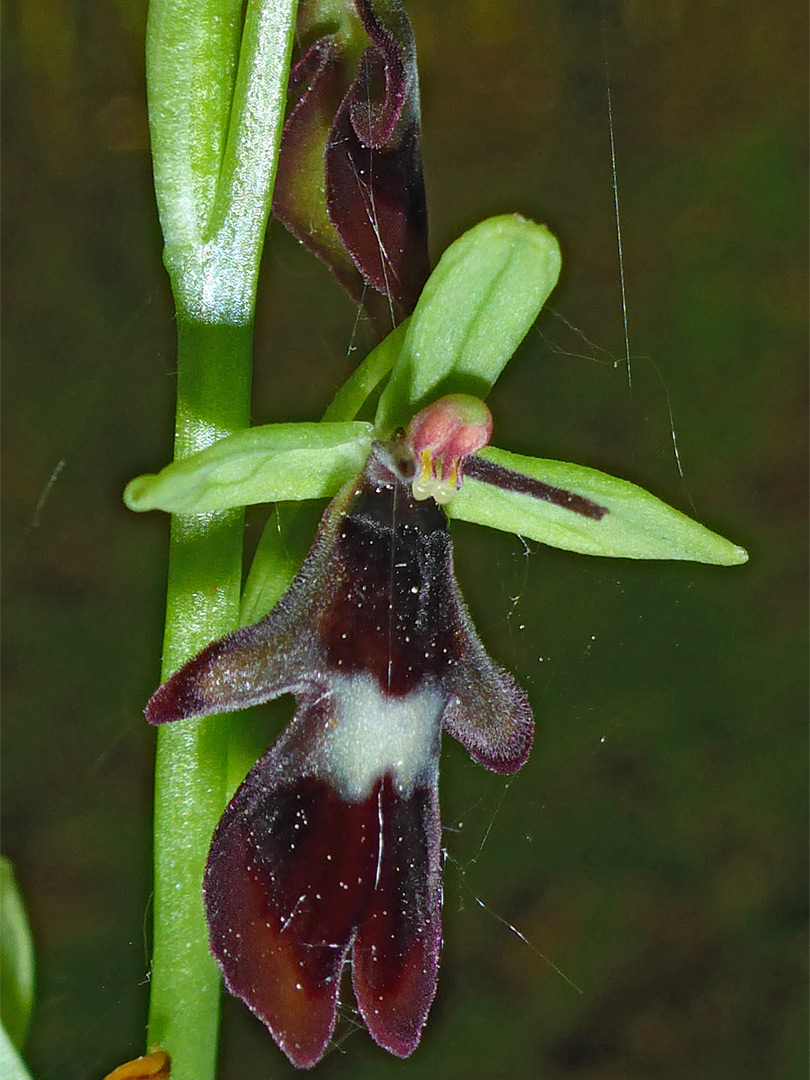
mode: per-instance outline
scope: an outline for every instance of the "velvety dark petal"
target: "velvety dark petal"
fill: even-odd
[[[412,699],[427,716],[445,700],[444,726],[482,765],[500,772],[511,772],[526,762],[533,736],[532,712],[525,695],[512,678],[489,658],[471,622],[454,577],[451,545],[445,514],[432,500],[416,501],[407,486],[396,481],[375,452],[367,468],[370,479],[348,485],[328,507],[308,558],[287,593],[269,616],[253,627],[244,628],[206,648],[157,690],[145,709],[150,722],[157,723],[247,707],[289,691],[301,694],[309,687],[329,687],[340,676],[368,674],[383,695],[402,697],[421,691],[425,699]],[[362,681],[340,691],[344,695],[365,695],[366,707],[380,710],[380,703]]]
[[[474,759],[489,769],[506,774],[523,766],[531,749],[534,727],[529,699],[511,676],[491,660],[478,636],[455,580],[451,545],[444,512],[430,499],[418,502],[405,484],[394,486],[366,486],[353,503],[343,527],[343,554],[348,570],[344,592],[338,584],[323,628],[329,656],[346,670],[358,665],[371,670],[392,695],[412,691],[428,674],[437,679],[448,699],[443,716],[444,729],[463,744]],[[368,468],[372,474],[376,465],[373,458]]]
[[[323,517],[311,550],[290,588],[270,614],[258,623],[241,629],[208,646],[171,676],[151,697],[145,709],[146,720],[154,724],[246,708],[318,682],[322,670],[317,638],[312,632],[312,623],[326,593],[344,513],[355,494],[355,482],[345,486],[330,504]]]
[[[364,1020],[376,1043],[400,1057],[408,1056],[417,1045],[436,990],[441,934],[440,825],[435,772],[427,785],[417,787],[406,797],[401,797],[387,777],[379,794],[379,819],[381,843],[374,891],[352,947],[352,985]]]
[[[430,676],[438,683],[454,654],[454,642],[446,614],[452,559],[446,516],[432,501],[416,502],[405,485],[364,486],[343,522],[340,546],[341,573],[332,579],[330,601],[322,616],[321,631],[330,664],[344,672],[369,671],[388,695],[401,696],[417,689]]]
[[[511,676],[492,661],[481,643],[454,579],[452,580],[453,609],[456,626],[459,659],[448,671],[442,683],[449,697],[443,718],[445,730],[464,745],[472,757],[487,768],[500,773],[509,773],[521,768],[527,759],[533,742],[534,726],[532,711],[527,696]]]
[[[363,55],[356,78],[336,114],[332,134],[326,149],[326,191],[329,216],[365,281],[389,299],[395,323],[412,310],[429,272],[427,244],[427,214],[419,135],[419,99],[415,49],[410,24],[398,0],[357,0],[357,7],[372,43]]]
[[[158,723],[248,707],[288,692],[303,693],[307,687],[328,687],[338,677],[369,674],[379,692],[401,698],[429,684],[437,694],[445,671],[459,656],[452,592],[452,553],[446,517],[431,499],[420,503],[386,471],[387,483],[360,482],[347,485],[326,510],[310,553],[287,593],[264,620],[215,642],[186,664],[156,691],[145,708],[148,721]]]
[[[279,626],[280,619],[269,616],[260,623],[240,630],[210,645],[177,672],[152,695],[145,709],[146,720],[154,724],[246,708],[295,690],[304,674],[310,669],[305,640],[299,639],[292,627]]]

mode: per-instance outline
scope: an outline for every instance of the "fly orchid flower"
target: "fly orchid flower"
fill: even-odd
[[[347,484],[327,508],[309,556],[278,606],[263,620],[210,645],[158,689],[146,708],[152,724],[240,709],[292,692],[299,706],[289,727],[247,776],[223,815],[212,843],[203,886],[212,948],[230,991],[247,1002],[294,1064],[309,1067],[320,1059],[334,1030],[341,972],[349,953],[357,1005],[374,1040],[385,1049],[404,1058],[415,1049],[435,994],[441,938],[440,821],[438,803],[439,746],[442,728],[461,742],[476,761],[499,773],[513,772],[526,762],[533,736],[532,713],[524,691],[485,653],[456,584],[447,518],[439,506],[460,483],[464,459],[488,440],[492,425],[488,407],[467,395],[453,395],[424,410],[388,444],[376,443],[361,475]]]
[[[341,970],[350,953],[355,996],[368,1029],[378,1044],[403,1057],[416,1047],[435,992],[440,944],[440,830],[437,790],[440,733],[446,729],[485,767],[504,773],[519,769],[529,754],[534,726],[528,700],[512,678],[488,657],[474,629],[454,578],[446,516],[470,521],[585,554],[638,559],[686,559],[729,566],[746,562],[747,552],[633,484],[581,465],[519,455],[488,446],[492,424],[483,400],[557,281],[559,246],[546,228],[513,214],[482,221],[449,247],[428,280],[411,317],[375,348],[340,390],[321,423],[270,424],[234,434],[129,484],[124,499],[131,508],[194,515],[260,502],[332,496],[308,556],[281,599],[265,618],[208,646],[157,689],[145,711],[155,725],[245,707],[291,692],[298,708],[288,728],[248,774],[216,828],[203,883],[212,949],[230,989],[260,1017],[295,1065],[312,1066],[322,1055],[334,1028]],[[264,558],[261,543],[243,596],[243,609],[265,615],[280,561]],[[386,377],[374,423],[354,419],[371,393]]]

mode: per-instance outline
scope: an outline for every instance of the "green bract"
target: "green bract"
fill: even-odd
[[[157,508],[180,514],[211,512],[258,502],[328,497],[362,468],[374,437],[386,438],[426,404],[446,394],[462,392],[484,397],[537,315],[558,278],[560,259],[558,243],[545,227],[512,214],[483,221],[450,246],[430,278],[412,316],[375,349],[340,390],[321,423],[267,425],[237,433],[165,468],[160,474],[133,479],[125,493],[126,504],[136,511]],[[727,565],[746,562],[747,553],[633,484],[580,465],[527,457],[488,447],[480,456],[515,473],[599,504],[600,516],[588,516],[536,495],[470,477],[448,505],[449,516],[512,532],[553,546],[587,554],[640,559],[680,559]],[[379,400],[375,425],[351,420],[389,370],[391,374]],[[250,613],[267,607],[262,566],[253,566]],[[282,583],[274,581],[270,594],[277,596]],[[268,557],[260,544],[257,563]]]
[[[149,109],[156,195],[165,243],[164,261],[171,278],[178,310],[193,320],[218,325],[246,325],[252,322],[260,257],[266,231],[283,120],[296,10],[296,0],[171,0],[152,0],[149,6],[146,46]]]

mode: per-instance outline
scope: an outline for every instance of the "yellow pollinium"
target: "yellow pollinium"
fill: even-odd
[[[442,467],[442,457],[433,458],[429,449],[422,451],[422,470],[412,482],[412,493],[415,499],[420,501],[432,497],[438,504],[443,505],[449,502],[460,486],[457,460],[453,461],[449,475],[445,478]]]

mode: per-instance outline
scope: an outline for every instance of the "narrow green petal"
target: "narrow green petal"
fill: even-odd
[[[488,447],[479,457],[542,483],[584,499],[605,511],[601,516],[589,516],[528,493],[511,491],[467,476],[461,489],[446,508],[449,516],[508,531],[556,547],[587,554],[640,559],[675,559],[734,566],[748,561],[746,551],[684,515],[636,485],[580,465],[528,457]]]
[[[323,415],[323,421],[346,421],[354,419],[367,399],[394,366],[400,353],[409,323],[408,317],[374,348],[358,366],[339,390]]]
[[[348,478],[360,471],[370,451],[374,428],[367,422],[345,423],[296,423],[259,426],[237,433],[219,441],[202,451],[172,463],[158,473],[141,476],[131,481],[124,492],[124,501],[129,508],[136,511],[159,509],[177,514],[205,513],[262,502],[319,498],[332,496]]]
[[[411,416],[437,397],[458,392],[484,398],[532,324],[558,279],[561,259],[559,245],[547,228],[515,214],[489,218],[469,230],[447,249],[426,284],[413,313],[400,356],[381,398],[375,425],[382,436],[407,423]]]

